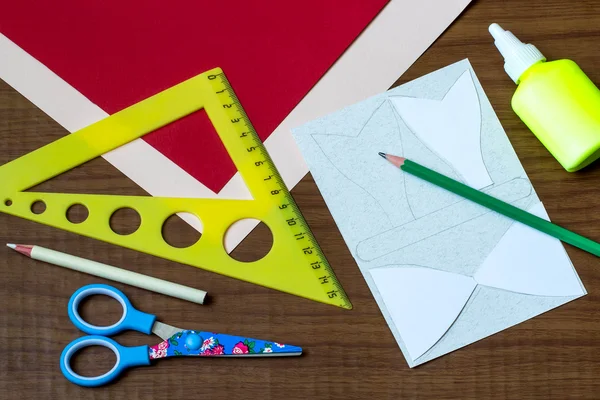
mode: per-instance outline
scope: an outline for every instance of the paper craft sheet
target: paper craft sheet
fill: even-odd
[[[555,239],[399,170],[381,158],[378,151],[403,156],[542,217],[548,217],[468,61],[464,60],[297,128],[293,133],[320,190],[344,238],[409,364],[413,367],[472,343],[586,294],[585,290],[561,242]]]
[[[168,2],[154,0],[104,1],[59,0],[50,2],[21,0],[5,3],[0,14],[0,30],[10,39],[15,42],[106,112],[112,114],[193,76],[215,67],[221,67],[235,85],[236,92],[262,139],[266,139],[389,0],[322,0],[251,2],[241,0],[217,1],[179,0]],[[219,192],[237,171],[207,119],[195,114],[145,137],[145,141],[214,191]]]
[[[469,4],[470,0],[424,0],[417,3],[406,0],[391,0],[357,39],[308,94],[264,142],[289,189],[294,187],[308,171],[307,167],[290,133],[291,128],[387,89],[421,54]],[[73,132],[108,116],[107,112],[38,60],[2,34],[2,15],[0,15],[0,77],[69,131]],[[239,174],[235,174],[220,191],[213,191],[155,148],[142,140],[137,140],[103,157],[153,196],[188,197],[249,198],[249,193]],[[249,219],[232,227],[226,237],[226,248],[230,251],[257,225]],[[190,224],[201,231],[202,227],[195,218],[181,215]],[[418,29],[419,35],[412,34]]]

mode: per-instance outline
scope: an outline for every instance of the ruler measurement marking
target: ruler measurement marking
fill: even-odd
[[[298,242],[299,255],[305,258],[315,277],[320,283],[329,298],[340,298],[340,306],[350,309],[350,303],[347,296],[336,277],[334,272],[302,214],[294,200],[255,129],[252,125],[236,94],[223,73],[218,75],[224,88],[216,91],[223,105],[227,105],[230,107],[223,107],[227,112],[232,125],[245,145],[254,167],[264,169],[266,174],[262,180],[273,197],[282,195],[284,199],[279,208],[291,232]],[[242,126],[246,129],[237,129]]]

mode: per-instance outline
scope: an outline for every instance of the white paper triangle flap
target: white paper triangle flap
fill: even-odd
[[[428,268],[407,266],[395,267],[371,268],[370,273],[384,302],[386,307],[400,334],[407,350],[414,361],[434,346],[452,325],[464,307],[476,286],[476,282],[471,277]]]
[[[465,71],[450,89],[441,101],[398,96],[389,97],[392,103],[401,117],[414,134],[429,148],[452,165],[463,178],[465,183],[477,189],[481,189],[493,183],[484,164],[481,148],[481,111],[478,95],[470,71]]]
[[[479,284],[526,294],[542,296],[574,296],[583,295],[584,291],[567,254],[561,242],[557,239],[516,221],[511,226],[479,268],[474,277]],[[528,210],[531,214],[550,220],[542,203],[537,203]]]

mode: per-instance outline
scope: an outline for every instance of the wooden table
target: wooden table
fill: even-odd
[[[64,380],[58,367],[59,354],[67,343],[82,334],[68,320],[66,306],[71,293],[82,285],[105,281],[27,259],[5,249],[0,256],[0,339],[5,345],[0,358],[0,397],[8,399],[130,399],[169,398],[245,399],[406,398],[440,399],[529,398],[600,398],[600,263],[597,258],[571,247],[566,248],[590,295],[417,368],[409,369],[350,253],[346,247],[310,175],[292,191],[355,307],[351,312],[285,294],[0,214],[0,242],[31,242],[207,290],[215,296],[209,305],[199,306],[119,284],[139,308],[156,314],[160,320],[178,326],[244,334],[304,345],[305,356],[292,359],[213,360],[183,359],[159,362],[155,367],[132,370],[116,384],[100,389],[82,389]],[[576,60],[595,82],[600,84],[600,1],[529,0],[525,1],[477,0],[397,83],[403,83],[468,56],[538,194],[555,222],[600,241],[600,162],[576,174],[566,173],[515,115],[508,104],[515,87],[503,71],[502,62],[486,29],[495,20],[538,46],[549,59],[568,57]],[[5,163],[64,135],[66,131],[0,80],[0,163]],[[97,159],[35,189],[46,191],[142,195],[146,194],[102,159]],[[77,368],[91,374],[108,370],[114,359],[108,349],[89,349],[75,360]],[[117,321],[121,309],[113,300],[94,299],[91,304],[105,313],[89,313],[90,303],[83,305],[83,313],[96,323]],[[237,257],[251,257],[270,244],[266,229],[257,229],[236,252]],[[156,344],[156,338],[129,332],[118,337],[122,345]],[[189,240],[193,234],[186,224],[176,222],[174,240]],[[123,228],[134,222],[126,215],[115,222]]]

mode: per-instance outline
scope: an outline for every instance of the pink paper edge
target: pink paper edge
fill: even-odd
[[[309,171],[291,134],[292,128],[386,90],[404,73],[466,7],[472,0],[423,0],[418,3],[402,0],[391,1],[264,143],[288,187],[293,188]],[[0,78],[6,82],[71,133],[108,116],[104,111],[18,46],[0,33]],[[217,195],[143,140],[137,140],[102,156],[152,196],[170,197],[227,198],[251,198],[239,174],[235,175]],[[246,221],[231,228],[225,238],[225,247],[229,253],[256,227],[257,223]],[[194,219],[182,214],[182,218],[201,232],[202,226]]]

